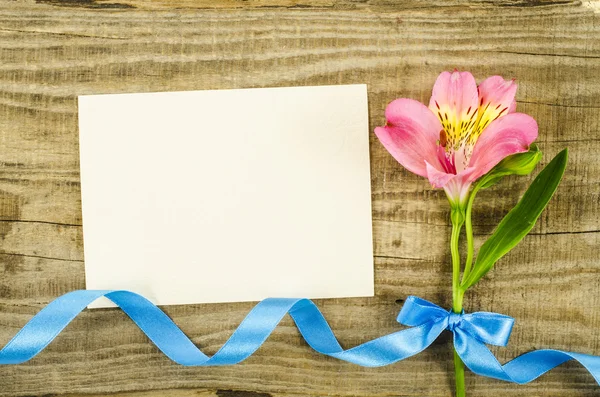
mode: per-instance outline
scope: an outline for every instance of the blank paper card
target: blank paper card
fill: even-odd
[[[157,304],[172,304],[255,301],[268,297],[302,297],[315,298],[372,296],[374,291],[367,96],[365,85],[332,86],[99,95],[79,96],[80,156],[86,285],[90,289],[125,289],[140,293]],[[109,306],[108,301],[95,303],[95,307]]]

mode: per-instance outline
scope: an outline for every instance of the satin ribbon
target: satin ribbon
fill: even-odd
[[[485,344],[505,346],[508,341],[514,321],[511,317],[489,312],[480,312],[455,314],[425,300],[412,296],[407,299],[396,321],[410,327],[381,337],[347,350],[341,347],[325,319],[313,302],[307,299],[271,298],[259,302],[250,312],[225,344],[211,358],[202,353],[162,310],[140,295],[126,291],[80,290],[68,293],[54,300],[30,320],[0,352],[0,364],[18,364],[28,361],[39,353],[83,310],[96,299],[105,296],[121,308],[163,353],[176,363],[187,366],[215,366],[236,364],[251,356],[265,341],[286,314],[290,315],[306,342],[319,353],[366,367],[374,367],[388,365],[412,356],[426,349],[446,328],[453,333],[455,349],[467,367],[472,371],[480,375],[522,384],[530,382],[551,369],[573,358],[583,365],[600,385],[600,357],[556,350],[539,350],[523,354],[502,366]]]

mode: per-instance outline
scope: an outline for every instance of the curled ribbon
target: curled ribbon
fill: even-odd
[[[306,342],[319,353],[366,367],[372,367],[388,365],[412,356],[426,349],[446,328],[453,333],[455,349],[468,368],[479,375],[522,384],[530,382],[556,366],[573,359],[582,364],[600,385],[600,357],[549,349],[529,352],[501,365],[485,344],[506,346],[515,320],[510,317],[495,313],[483,312],[455,314],[425,300],[412,296],[408,298],[396,321],[412,328],[395,332],[346,350],[341,347],[325,319],[313,302],[307,299],[271,298],[259,302],[250,312],[225,344],[211,358],[202,353],[162,310],[140,295],[127,291],[81,290],[68,293],[54,300],[33,317],[7,344],[0,352],[0,364],[18,364],[28,361],[39,353],[84,309],[96,299],[105,296],[121,308],[163,353],[176,363],[187,366],[212,366],[236,364],[251,356],[265,341],[286,314],[290,315]]]

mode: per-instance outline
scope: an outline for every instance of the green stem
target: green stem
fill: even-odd
[[[453,294],[453,309],[455,313],[460,313],[462,309],[462,299],[459,301],[458,297],[460,288],[460,265],[459,242],[460,233],[464,222],[464,216],[461,214],[459,209],[453,209],[452,212],[452,225],[453,223],[451,241],[451,252],[453,268],[452,288]]]
[[[477,185],[471,193],[466,207],[465,220],[465,230],[467,245],[467,254],[465,266],[462,280],[464,281],[470,272],[471,270],[474,254],[474,249],[473,236],[471,215],[473,202],[476,194],[479,189]]]
[[[461,208],[453,208],[451,216],[452,220],[451,253],[453,268],[452,288],[453,294],[453,311],[461,314],[464,292],[460,286],[460,265],[459,242],[460,233],[465,220],[465,214]],[[465,387],[464,364],[455,350],[454,352],[455,379],[456,387],[456,397],[465,397]]]
[[[465,369],[464,365],[455,349],[454,352],[454,357],[455,377],[456,393],[456,397],[466,397],[465,378]]]

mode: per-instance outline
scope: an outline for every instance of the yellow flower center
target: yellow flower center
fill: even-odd
[[[502,107],[504,104],[494,104],[481,98],[478,108],[470,107],[459,114],[457,110],[452,108],[446,104],[440,105],[435,100],[437,115],[443,127],[438,144],[444,148],[448,154],[455,152],[464,147],[468,153],[464,153],[470,156],[471,151],[477,140],[487,126],[494,120],[508,112],[508,107]]]

